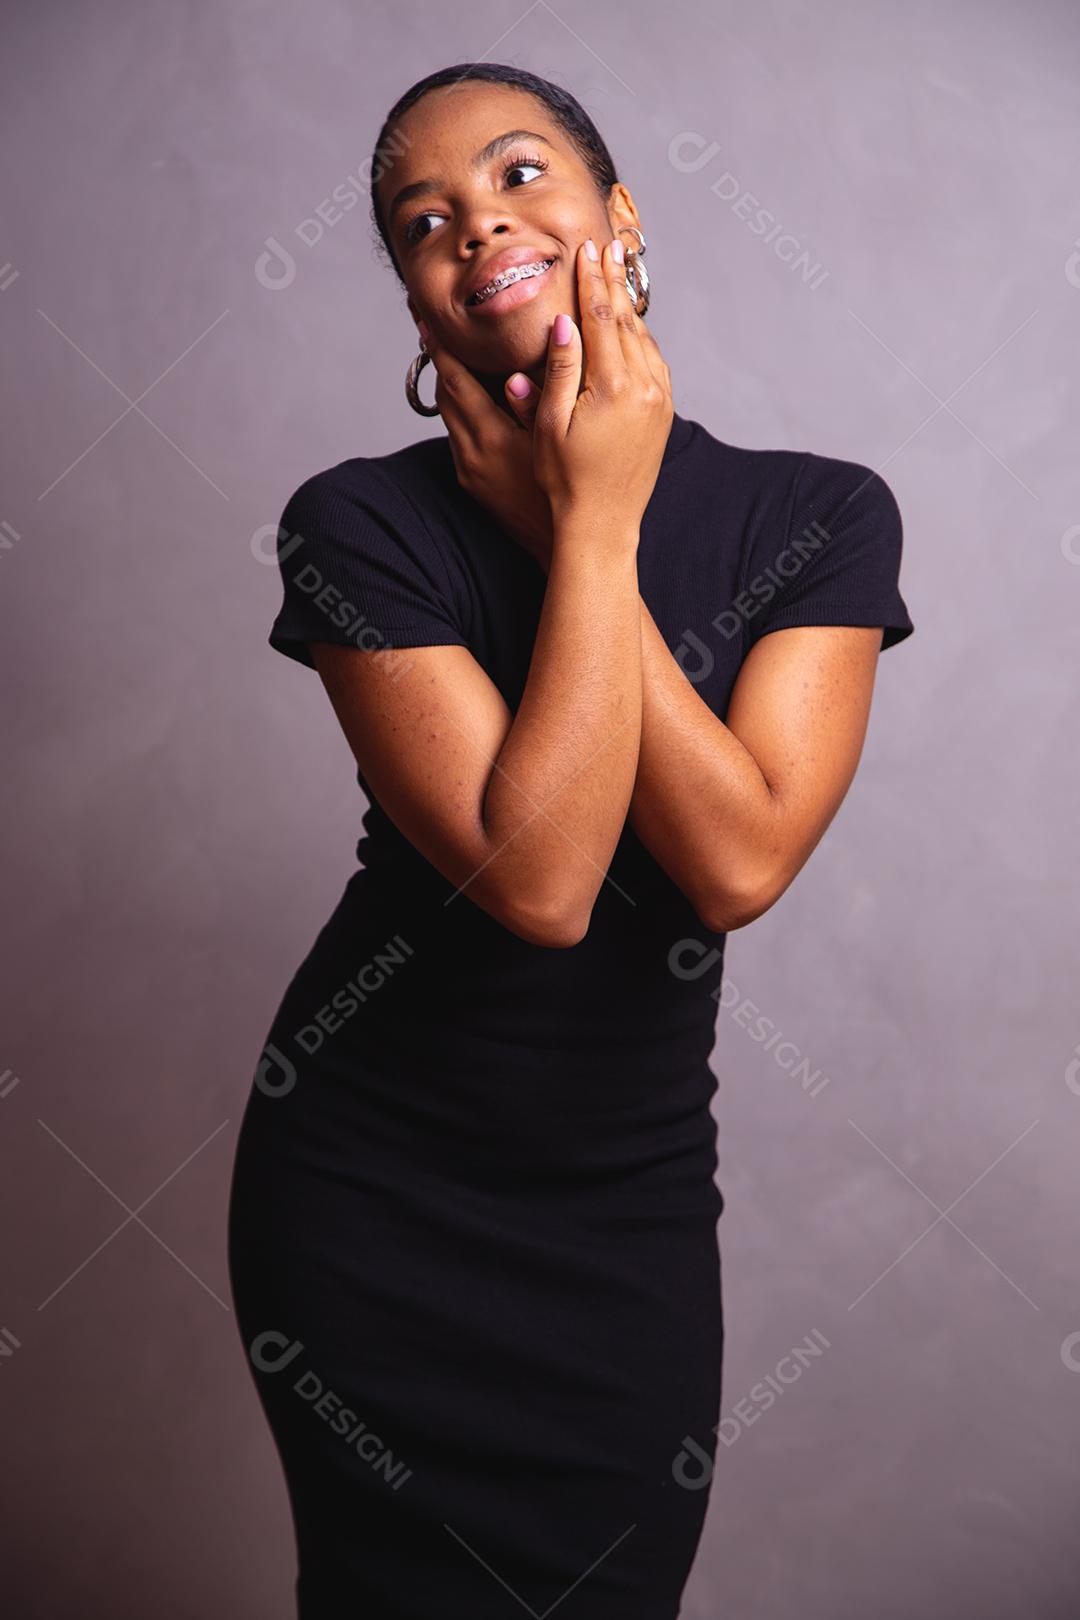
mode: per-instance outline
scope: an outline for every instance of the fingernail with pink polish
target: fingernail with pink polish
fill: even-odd
[[[570,342],[572,331],[572,323],[568,315],[559,312],[554,319],[554,343],[559,346],[564,346]]]
[[[517,398],[525,398],[530,394],[532,387],[530,380],[522,374],[516,373],[508,381],[509,392]]]

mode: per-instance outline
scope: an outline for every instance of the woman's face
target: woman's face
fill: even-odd
[[[621,226],[639,222],[627,188],[616,184],[606,204],[574,145],[533,95],[510,87],[465,81],[429,92],[409,110],[391,136],[386,166],[377,182],[383,215],[407,287],[409,311],[500,397],[506,376],[520,369],[542,384],[551,321],[562,310],[580,324],[576,263],[578,246],[590,235],[600,248]],[[476,303],[469,296],[496,273],[505,254],[515,263],[550,267]]]

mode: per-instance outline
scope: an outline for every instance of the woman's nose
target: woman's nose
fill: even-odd
[[[462,246],[472,253],[486,242],[514,231],[517,227],[515,221],[507,216],[503,210],[495,209],[473,208],[461,223],[459,238]]]

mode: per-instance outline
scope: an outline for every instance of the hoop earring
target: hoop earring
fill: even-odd
[[[409,404],[416,413],[429,417],[440,414],[438,404],[427,406],[421,400],[418,389],[418,380],[424,366],[430,362],[431,357],[426,350],[423,340],[420,340],[420,351],[410,364],[407,373],[405,383],[405,392]]]
[[[628,225],[619,228],[619,235],[625,230],[633,231],[639,240],[639,247],[625,250],[626,283],[628,292],[634,303],[636,313],[643,318],[648,309],[650,300],[650,280],[648,272],[641,260],[646,250],[646,241],[643,234],[637,226]]]

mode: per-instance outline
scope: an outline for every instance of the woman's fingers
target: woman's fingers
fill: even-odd
[[[544,386],[534,414],[537,427],[561,441],[566,437],[579,393],[583,348],[578,328],[568,314],[560,313],[555,316],[549,333]]]
[[[598,256],[594,259],[588,254],[586,242],[579,245],[577,262],[585,386],[601,390],[626,383],[627,367],[618,321],[627,303],[625,292],[619,292],[609,271],[610,245],[602,252],[588,239]]]
[[[642,342],[645,354],[653,376],[670,396],[671,390],[671,373],[656,339],[644,320],[636,311],[634,317],[638,334]]]
[[[651,357],[643,342],[647,329],[635,309],[626,278],[625,262],[616,257],[616,244],[622,245],[617,236],[605,243],[596,261],[590,259],[584,245],[579,250],[579,300],[582,317],[585,382],[603,387],[605,380],[612,384],[632,378],[644,385],[655,378],[664,387],[664,378],[657,375],[656,356]]]
[[[616,254],[622,245],[617,235],[605,245],[602,261],[610,287],[616,325],[620,337],[625,364],[630,374],[640,382],[648,381],[653,374],[642,339],[644,324],[636,312],[627,282],[625,264]]]
[[[541,392],[524,373],[515,372],[507,380],[504,386],[504,394],[511,411],[520,424],[527,428],[531,428],[535,415]]]
[[[538,404],[542,396],[541,392],[524,373],[514,372],[504,383],[505,398],[513,415],[520,424],[528,429],[532,427]],[[635,309],[631,317],[651,375],[670,396],[671,390],[671,374],[655,338]]]

